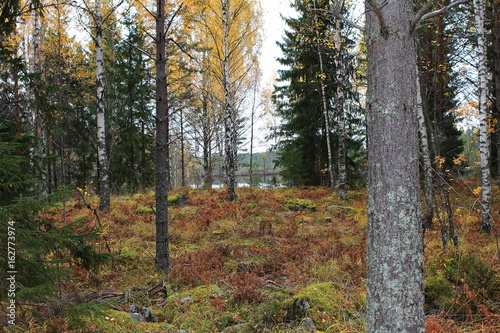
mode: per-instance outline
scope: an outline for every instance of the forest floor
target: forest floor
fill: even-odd
[[[100,229],[102,237],[94,244],[102,253],[111,250],[114,258],[96,271],[89,271],[76,265],[70,268],[72,280],[60,284],[60,299],[37,310],[28,308],[19,314],[20,332],[226,332],[364,332],[366,229],[366,194],[364,190],[350,191],[348,200],[342,200],[326,188],[303,188],[256,189],[239,188],[237,202],[226,202],[224,190],[181,189],[171,192],[169,213],[171,273],[167,276],[155,272],[155,239],[154,196],[152,192],[113,197],[110,213],[99,213],[99,220],[78,195],[67,201],[64,211],[62,206],[45,212],[43,216],[63,225],[64,221],[82,233]],[[432,228],[425,235],[426,332],[500,332],[500,263],[497,240],[494,235],[479,232],[480,216],[473,190],[478,184],[470,181],[454,187],[451,195],[454,214],[454,224],[459,243],[457,248],[450,243],[447,251],[443,250],[440,220],[436,219]],[[85,193],[85,200],[94,208],[99,204],[95,196]],[[498,204],[493,207],[495,221],[500,221]],[[132,318],[146,319],[150,322],[135,322]]]

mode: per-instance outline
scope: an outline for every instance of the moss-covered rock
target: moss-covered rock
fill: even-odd
[[[168,332],[172,333],[178,331],[178,328],[167,323],[138,323],[134,321],[129,313],[121,311],[109,310],[103,316],[90,316],[82,318],[81,322],[82,326],[78,327],[85,332],[103,332],[110,333],[133,332],[141,333],[152,332]]]
[[[293,211],[307,210],[316,211],[317,207],[314,201],[306,199],[300,199],[294,198],[292,199],[287,199],[284,203],[286,208]]]
[[[168,297],[164,307],[163,320],[181,329],[191,332],[203,333],[216,332],[238,323],[236,316],[226,310],[226,305],[228,298],[217,285],[203,285]]]
[[[298,321],[306,317],[311,317],[316,326],[319,330],[324,330],[331,326],[343,321],[353,320],[353,325],[360,321],[363,315],[365,302],[364,295],[356,292],[349,292],[342,285],[332,282],[313,284],[302,289],[299,293],[285,303],[287,311],[287,319],[291,321]]]

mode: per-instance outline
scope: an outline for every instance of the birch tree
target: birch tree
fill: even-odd
[[[103,34],[103,24],[102,5],[101,0],[96,0],[94,14],[93,16],[95,25],[95,39],[96,75],[97,105],[97,144],[99,168],[99,196],[100,200],[99,207],[100,211],[108,211],[110,208],[110,196],[109,173],[108,155],[106,149],[106,122],[105,118],[104,75],[105,70],[104,67]]]
[[[322,106],[326,137],[327,151],[328,170],[330,187],[333,189],[335,186],[335,180],[333,163],[331,139],[330,136],[331,131],[330,128],[330,120],[329,103],[327,99],[325,86],[326,86],[325,79],[326,81],[326,76],[323,64],[323,54],[321,49],[319,28],[318,21],[317,13],[313,12],[314,30],[316,37],[316,45],[320,69],[319,76]],[[317,9],[315,0],[313,2],[313,8],[315,12]],[[337,72],[339,69],[337,66]]]
[[[208,8],[202,17],[202,22],[199,33],[202,40],[208,51],[206,62],[208,66],[208,72],[213,78],[211,82],[214,88],[212,97],[220,106],[223,111],[224,135],[224,153],[225,159],[224,164],[227,189],[227,198],[230,202],[236,199],[236,180],[239,118],[246,93],[252,88],[251,72],[257,67],[257,57],[261,24],[259,17],[259,8],[255,0],[213,0],[206,3]]]
[[[490,138],[489,111],[487,103],[487,86],[488,82],[487,75],[487,48],[485,40],[485,5],[484,0],[474,0],[474,6],[476,22],[476,28],[478,36],[478,105],[480,128],[479,146],[480,152],[481,180],[481,200],[482,212],[481,229],[489,233],[491,229],[491,168],[490,159],[491,147]]]

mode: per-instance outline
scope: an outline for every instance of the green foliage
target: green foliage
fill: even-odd
[[[500,277],[491,265],[483,262],[475,255],[468,253],[453,252],[440,260],[433,264],[429,275],[426,280],[425,289],[426,299],[425,303],[426,307],[426,311],[430,312],[435,310],[444,311],[465,321],[470,314],[472,314],[480,312],[480,305],[485,305],[491,311],[496,311],[500,310],[498,304],[494,300],[500,298]]]
[[[278,44],[285,55],[277,60],[289,69],[279,71],[278,83],[273,96],[278,113],[284,121],[274,131],[273,135],[281,140],[276,148],[278,152],[277,164],[282,170],[281,175],[290,185],[323,185],[327,183],[327,173],[328,163],[326,137],[329,134],[332,151],[337,151],[339,132],[335,119],[336,100],[341,93],[346,98],[356,99],[356,93],[349,79],[354,75],[353,58],[345,49],[353,47],[354,43],[348,35],[348,29],[342,29],[344,23],[340,23],[344,49],[340,51],[335,48],[334,42],[336,26],[335,19],[324,13],[329,10],[327,1],[317,1],[316,5],[319,10],[313,10],[310,2],[296,1],[292,5],[298,12],[298,18],[290,18],[286,19],[289,30],[285,32],[284,42]],[[350,152],[362,150],[361,139],[355,129],[360,123],[359,110],[352,109],[345,113],[347,124],[347,158],[356,157]],[[325,97],[328,102],[331,133],[325,133],[325,124],[323,110],[321,82],[325,85]],[[352,176],[356,173],[356,169],[351,162],[347,168]],[[322,65],[318,54],[318,48],[322,55]],[[342,58],[341,62],[335,61],[338,57]],[[319,79],[325,75],[324,80]]]
[[[296,295],[285,303],[288,309],[287,314],[290,320],[299,320],[305,317],[309,317],[313,319],[318,329],[324,330],[338,322],[348,321],[352,321],[354,327],[356,322],[360,323],[363,315],[365,301],[363,295],[356,294],[352,294],[341,285],[333,282],[325,282],[327,283],[313,284],[304,288]]]
[[[110,181],[115,191],[135,192],[139,189],[152,186],[154,179],[154,119],[151,101],[151,91],[154,90],[149,75],[152,70],[150,60],[143,52],[149,48],[143,24],[138,16],[128,11],[124,13],[123,24],[127,36],[119,42],[112,36],[106,40],[107,58],[106,70],[110,79],[107,82],[107,99],[109,103],[108,117],[109,131],[113,136],[110,160]]]
[[[291,199],[287,199],[285,202],[285,207],[290,210],[296,211],[301,210],[305,210],[303,209],[315,211],[317,208],[316,204],[311,200],[305,199],[300,199],[295,198]]]
[[[7,239],[10,247],[15,249],[15,260],[9,259],[9,270],[17,270],[16,283],[20,287],[16,295],[19,299],[31,301],[41,301],[54,295],[55,282],[68,278],[68,271],[69,265],[79,266],[89,270],[95,269],[99,264],[106,262],[110,255],[96,252],[89,242],[98,238],[97,231],[84,234],[76,233],[76,224],[60,227],[56,226],[56,222],[42,215],[41,211],[50,207],[56,202],[63,200],[63,193],[35,196],[34,189],[35,180],[30,177],[26,156],[32,145],[33,140],[24,140],[25,136],[9,136],[3,131],[0,143],[1,154],[0,163],[0,187],[2,204],[0,208],[0,237],[3,248],[7,250]],[[7,256],[0,256],[0,266],[7,269]],[[0,298],[6,297],[5,292],[1,293]],[[5,278],[1,283],[6,283]]]

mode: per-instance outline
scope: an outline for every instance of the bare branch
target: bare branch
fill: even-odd
[[[359,24],[348,18],[339,13],[334,9],[333,8],[329,10],[321,9],[312,9],[315,11],[320,12],[324,12],[328,13],[341,20],[364,33],[364,26]]]
[[[134,48],[147,57],[152,60],[155,60],[155,57],[151,53],[136,46],[119,36],[119,34],[114,30],[105,26],[102,27],[115,35],[115,37],[119,38],[121,41]]]
[[[155,14],[147,8],[147,7],[143,2],[139,0],[135,0],[135,2],[138,2],[143,8],[151,17],[155,18]]]
[[[413,31],[416,25],[426,13],[427,13],[437,0],[429,0],[416,14],[414,18],[411,23],[411,30]]]
[[[367,1],[370,5],[375,13],[379,21],[382,35],[385,36],[387,35],[388,31],[388,29],[384,18],[381,11],[381,7],[380,9],[375,2],[375,0],[367,0]]]
[[[172,42],[184,53],[192,60],[195,60],[195,58],[188,52],[178,43],[177,42],[177,41],[172,38],[167,38],[169,39],[167,40]]]
[[[184,5],[185,4],[181,3],[176,10],[172,15],[170,19],[166,25],[166,28],[164,32],[166,35],[168,31],[169,31],[172,24],[175,18],[184,7]]]
[[[415,17],[411,23],[411,26],[412,30],[418,28],[418,24],[428,19],[445,13],[452,8],[458,5],[467,3],[471,1],[472,0],[457,0],[445,6],[438,10],[430,12],[426,14],[422,13],[419,13],[425,8],[423,8],[417,13]],[[423,7],[427,7],[428,3]],[[426,9],[430,9],[430,6],[427,8]],[[418,15],[421,14],[420,18]],[[432,0],[431,1],[428,2],[432,2]]]
[[[111,14],[115,12],[118,7],[119,7],[123,4],[124,0],[120,0],[120,2],[116,5],[112,7],[108,13],[107,12],[105,16],[104,16],[102,21],[104,22],[102,23],[106,22],[106,21],[111,15]]]
[[[364,26],[357,23],[342,15],[334,10],[331,10],[331,14],[337,18],[345,22],[355,28],[363,32],[364,32]]]

